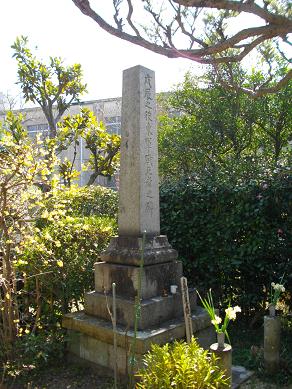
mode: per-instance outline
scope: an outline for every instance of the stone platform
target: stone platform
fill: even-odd
[[[100,368],[104,367],[104,373],[113,374],[114,362],[113,342],[114,334],[112,328],[111,322],[92,316],[88,315],[83,312],[77,312],[63,316],[63,327],[67,328],[69,334],[68,351],[77,359]],[[135,345],[135,354],[138,368],[142,361],[143,355],[149,351],[152,343],[163,344],[185,337],[185,324],[182,318],[179,318],[162,323],[160,326],[151,327],[146,330],[138,330]],[[118,373],[121,377],[128,375],[128,363],[130,346],[133,347],[134,335],[134,330],[121,325],[117,325],[118,369]],[[198,339],[198,343],[205,348],[215,341],[215,334],[212,326],[210,326],[210,319],[207,313],[201,308],[197,307],[194,311],[192,317],[194,336]]]

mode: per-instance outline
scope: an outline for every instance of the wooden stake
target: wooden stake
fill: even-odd
[[[181,277],[181,286],[183,305],[184,315],[186,331],[186,337],[187,343],[190,343],[191,341],[192,336],[193,332],[192,323],[191,312],[189,299],[189,295],[187,282],[187,278],[185,277]]]
[[[117,389],[117,336],[116,317],[116,285],[114,282],[112,285],[113,305],[113,316],[112,320],[113,328],[113,337],[114,345],[113,343],[114,349],[114,388]]]

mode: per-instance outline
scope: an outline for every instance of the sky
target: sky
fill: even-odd
[[[92,20],[81,13],[71,0],[0,0],[1,19],[0,28],[0,51],[1,55],[0,90],[4,94],[8,92],[13,96],[19,94],[19,87],[15,84],[17,80],[17,69],[16,60],[12,58],[13,51],[10,47],[18,36],[23,35],[29,37],[29,47],[33,49],[37,46],[36,56],[45,60],[50,56],[59,56],[63,58],[66,64],[80,63],[83,69],[84,81],[87,85],[88,93],[80,98],[84,101],[121,96],[122,84],[122,71],[126,69],[139,64],[154,70],[156,74],[156,92],[168,91],[176,84],[182,81],[186,71],[192,69],[194,73],[199,72],[200,65],[185,59],[169,59],[112,36],[104,31]],[[97,0],[107,4],[111,4],[111,0]]]

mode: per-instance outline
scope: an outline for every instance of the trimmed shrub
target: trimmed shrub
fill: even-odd
[[[138,372],[137,376],[141,378],[141,382],[137,383],[137,387],[143,389],[163,389],[179,388],[183,389],[192,388],[200,388],[204,389],[211,388],[225,388],[229,387],[224,373],[220,370],[216,364],[216,358],[214,354],[210,354],[199,346],[193,338],[191,344],[175,341],[172,345],[168,344],[161,346],[154,344],[151,347],[151,351],[145,356],[144,363],[145,367]]]
[[[67,312],[74,305],[76,310],[83,301],[85,291],[93,290],[94,284],[93,264],[98,261],[101,251],[105,249],[111,236],[115,235],[116,224],[113,219],[93,216],[80,218],[67,216],[48,223],[42,230],[37,228],[34,236],[25,243],[18,267],[21,272],[26,274],[25,280],[26,298],[33,297],[30,305],[35,306],[35,310],[41,310],[41,315],[46,316],[49,321],[50,314],[54,317]],[[40,294],[37,302],[36,294]]]
[[[164,184],[161,189],[161,216],[162,232],[166,234],[174,248],[178,250],[180,259],[184,262],[184,270],[193,286],[206,290],[211,287],[217,296],[223,296],[224,300],[235,299],[246,311],[261,307],[269,291],[271,282],[279,280],[284,273],[288,276],[292,273],[292,240],[291,236],[292,226],[292,184],[290,177],[279,177],[261,184],[254,183],[233,187],[219,186],[209,182],[199,185],[188,180],[174,184]]]
[[[55,203],[63,204],[67,214],[73,216],[89,216],[93,215],[100,216],[107,216],[115,218],[118,211],[118,192],[111,189],[100,186],[92,186],[84,187],[72,186],[71,188],[61,189],[55,191],[52,197],[48,200],[47,205],[49,211],[54,208]]]

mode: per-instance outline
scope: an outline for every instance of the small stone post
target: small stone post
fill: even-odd
[[[265,368],[268,374],[272,374],[278,371],[280,362],[280,333],[281,325],[279,317],[265,316],[264,319],[264,358]]]
[[[211,352],[215,354],[218,359],[217,363],[221,370],[225,372],[227,378],[228,377],[229,379],[229,386],[231,389],[232,385],[232,348],[230,344],[224,343],[224,347],[220,347],[219,343],[215,343],[210,346],[210,348]]]

